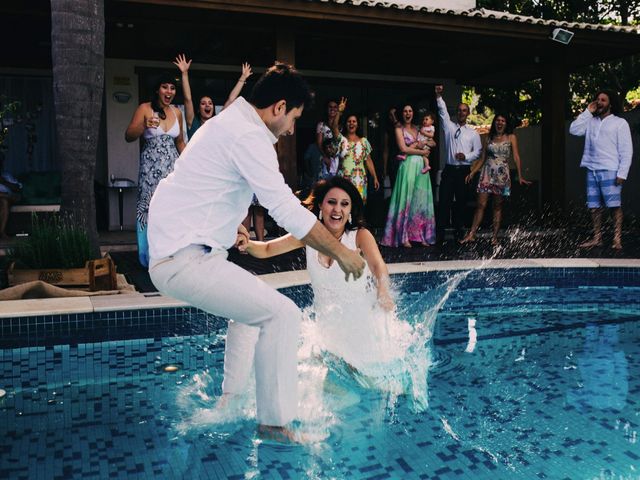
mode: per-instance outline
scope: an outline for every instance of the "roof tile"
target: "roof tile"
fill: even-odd
[[[306,0],[310,2],[343,4],[366,8],[380,8],[397,9],[411,11],[422,14],[457,15],[491,19],[495,19],[532,24],[554,26],[560,26],[564,28],[571,28],[589,30],[610,31],[640,34],[640,30],[638,27],[570,22],[566,21],[548,20],[504,12],[490,10],[482,8],[480,9],[458,10],[441,8],[421,7],[395,2],[364,0]]]

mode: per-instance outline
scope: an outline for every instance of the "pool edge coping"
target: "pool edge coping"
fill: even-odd
[[[3,301],[0,305],[0,320],[5,318],[28,317],[43,315],[55,315],[163,308],[172,308],[191,307],[186,303],[155,292],[86,297],[73,297],[13,300]],[[545,258],[543,259],[500,259],[478,260],[459,260],[428,262],[405,262],[388,264],[389,274],[399,274],[449,270],[453,271],[482,268],[493,269],[522,268],[640,268],[640,259],[621,259],[603,258],[587,259]],[[307,285],[310,281],[307,270],[295,270],[261,275],[259,277],[275,289]]]

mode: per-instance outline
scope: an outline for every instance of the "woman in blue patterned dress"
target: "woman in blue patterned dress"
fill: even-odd
[[[460,242],[462,244],[475,241],[476,233],[483,218],[489,196],[493,195],[493,228],[492,245],[498,245],[498,234],[501,222],[503,199],[510,195],[511,183],[509,165],[509,159],[512,157],[516,166],[519,183],[526,186],[531,183],[522,177],[520,160],[517,139],[506,115],[496,114],[492,122],[489,134],[483,145],[481,157],[472,166],[470,172],[465,181],[469,184],[476,172],[481,171],[477,189],[477,204],[471,229]]]
[[[142,135],[145,140],[144,146],[140,157],[136,219],[139,261],[143,266],[148,267],[147,217],[149,205],[153,194],[160,180],[172,172],[175,161],[185,146],[182,125],[182,112],[176,107],[171,105],[176,93],[176,80],[170,76],[163,76],[156,85],[151,101],[140,104],[136,110],[130,123],[125,133],[125,138],[128,143],[138,140]]]

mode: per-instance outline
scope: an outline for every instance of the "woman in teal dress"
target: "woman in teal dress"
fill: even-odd
[[[411,105],[405,105],[402,111],[402,124],[396,128],[396,139],[400,152],[407,157],[400,163],[390,202],[384,234],[381,244],[385,246],[394,247],[403,246],[407,248],[412,247],[411,242],[419,243],[424,246],[435,244],[435,220],[431,182],[429,172],[421,173],[424,165],[423,155],[429,152],[420,148],[417,138],[418,128],[412,123],[414,112]]]

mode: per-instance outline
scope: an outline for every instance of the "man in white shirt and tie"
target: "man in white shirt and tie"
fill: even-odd
[[[627,177],[632,160],[633,148],[630,130],[627,121],[621,118],[622,108],[619,97],[614,91],[602,90],[597,93],[596,98],[570,125],[570,133],[577,136],[585,136],[585,143],[581,166],[586,168],[586,184],[587,206],[590,210],[593,224],[593,237],[581,244],[579,248],[603,247],[601,226],[604,207],[610,208],[614,221],[614,231],[612,248],[618,250],[622,248],[621,240],[623,219],[621,204],[622,186]]]
[[[441,175],[438,193],[438,215],[436,219],[436,244],[441,245],[444,240],[445,229],[450,223],[450,219],[453,212],[454,238],[462,236],[464,232],[464,209],[467,201],[468,189],[465,179],[470,172],[470,167],[474,160],[480,157],[482,146],[479,134],[470,126],[466,124],[470,109],[466,103],[459,103],[457,110],[456,121],[451,120],[445,102],[442,97],[443,85],[435,85],[435,91],[438,109],[445,140],[446,163]],[[455,211],[451,212],[454,198],[455,196]]]
[[[223,390],[226,401],[244,392],[247,370],[255,365],[257,417],[261,432],[269,436],[291,438],[291,433],[285,426],[297,415],[297,348],[301,311],[292,301],[253,275],[227,260],[227,249],[235,245],[239,234],[249,236],[240,226],[255,193],[277,223],[297,238],[336,260],[347,276],[361,277],[365,263],[357,252],[349,250],[331,235],[310,211],[302,207],[281,175],[274,146],[279,136],[293,134],[296,121],[312,98],[308,85],[299,73],[289,65],[276,63],[257,82],[248,101],[241,97],[199,129],[176,162],[174,171],[161,181],[152,198],[149,211],[150,277],[159,291],[210,313],[232,319],[227,334]],[[248,325],[261,329],[256,343],[248,342],[253,336],[244,334]]]

